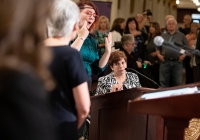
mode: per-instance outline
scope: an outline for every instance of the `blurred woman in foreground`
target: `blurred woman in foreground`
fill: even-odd
[[[0,3],[0,65],[0,131],[1,139],[8,140],[8,139],[31,140],[55,140],[54,131],[54,126],[52,122],[47,94],[44,89],[51,90],[54,86],[53,82],[51,81],[47,66],[49,58],[49,53],[48,48],[43,47],[42,41],[43,41],[44,30],[46,25],[46,19],[48,15],[51,4],[51,0],[1,0]]]

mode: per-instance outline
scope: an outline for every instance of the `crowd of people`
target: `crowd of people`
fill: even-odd
[[[165,19],[167,25],[161,29],[159,23],[153,20],[151,11],[147,10],[143,13],[127,19],[121,18],[116,18],[111,26],[107,17],[103,15],[99,17],[98,7],[92,1],[82,1],[75,3],[69,0],[26,0],[22,2],[21,0],[0,0],[0,7],[0,27],[0,96],[0,130],[1,138],[5,139],[36,140],[57,140],[76,140],[84,136],[86,122],[90,109],[90,96],[94,96],[137,87],[146,87],[159,88],[154,83],[132,71],[128,72],[126,68],[137,70],[153,80],[163,87],[177,86],[182,84],[183,74],[183,68],[186,68],[186,83],[190,83],[200,81],[200,57],[188,52],[189,56],[161,46],[154,45],[154,38],[161,35],[167,41],[176,41],[181,45],[177,47],[187,46],[193,49],[200,49],[200,36],[198,33],[199,24],[195,23],[191,23],[191,17],[188,15],[184,16],[184,25],[178,29],[176,19],[171,15],[167,15]],[[96,89],[93,93],[91,90],[93,74],[100,75]],[[105,69],[110,69],[110,73],[105,73]],[[48,38],[44,37],[45,28]]]

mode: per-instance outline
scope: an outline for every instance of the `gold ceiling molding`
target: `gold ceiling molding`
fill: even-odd
[[[130,0],[130,13],[133,13],[134,11],[135,0]]]
[[[171,2],[168,1],[168,7],[170,7],[171,6]]]
[[[165,5],[166,1],[167,0],[163,0],[163,5]]]
[[[121,0],[118,0],[118,9],[120,9]]]

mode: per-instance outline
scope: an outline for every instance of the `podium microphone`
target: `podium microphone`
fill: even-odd
[[[156,36],[154,39],[154,44],[159,47],[162,46],[176,52],[183,54],[189,55],[189,53],[185,50],[181,48],[176,46],[173,42],[167,41],[164,40],[163,37],[159,36]]]
[[[160,88],[161,88],[163,87],[159,86],[159,84],[155,82],[155,81],[144,75],[136,70],[132,68],[125,68],[125,70],[134,71],[134,72],[139,74],[149,80],[155,84]]]

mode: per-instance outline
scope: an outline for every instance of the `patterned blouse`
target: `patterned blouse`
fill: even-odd
[[[114,84],[118,84],[118,83],[115,78],[113,72],[111,72],[111,73],[105,76],[101,77],[98,79],[98,83],[96,91],[95,96],[98,95],[109,93],[111,91],[112,87]],[[141,87],[141,84],[140,84],[138,76],[134,73],[130,72],[126,72],[126,79],[122,88],[124,88],[121,90],[128,89],[136,87]]]

